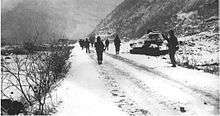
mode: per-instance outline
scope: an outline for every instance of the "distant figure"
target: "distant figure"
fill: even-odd
[[[85,43],[86,53],[90,53],[90,48],[89,50],[90,44],[90,43],[88,39],[89,38],[86,38]]]
[[[172,64],[172,67],[176,67],[175,54],[178,49],[178,45],[177,47],[178,43],[178,41],[175,35],[174,36],[174,32],[175,31],[171,30],[167,33],[170,35],[169,39],[165,34],[162,34],[163,38],[167,40],[168,44],[169,52],[170,59]]]
[[[85,41],[86,40],[80,39],[79,43],[82,49],[83,50],[85,46]]]
[[[80,46],[83,50],[83,40],[81,39],[80,38],[79,43]]]
[[[85,40],[82,40],[82,44],[84,50],[85,47]]]
[[[119,37],[118,36],[117,34],[114,40],[114,42],[116,53],[117,54],[119,54],[120,49],[120,45],[121,41]]]
[[[94,47],[95,39],[95,35],[94,37],[93,35],[89,37],[89,41],[90,41],[92,47]]]
[[[103,55],[104,47],[105,47],[102,41],[101,40],[100,36],[97,37],[97,42],[95,42],[95,48],[97,55],[98,64],[102,64],[103,59]]]
[[[105,42],[105,50],[109,50],[109,41],[108,38]]]

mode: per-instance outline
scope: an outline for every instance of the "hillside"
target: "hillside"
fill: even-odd
[[[165,31],[169,30],[171,28],[175,28],[178,35],[191,35],[200,32],[209,30],[213,30],[218,31],[217,25],[218,17],[218,0],[160,0],[125,0],[121,4],[116,7],[105,19],[104,18],[92,33],[104,33],[108,32],[113,33],[117,32],[122,36],[133,38],[141,37],[146,31],[150,29],[154,30]]]
[[[102,18],[103,18],[117,6],[122,0],[89,0],[1,0],[1,39],[3,44],[21,44],[25,41],[29,40],[44,41],[51,41],[51,39],[56,39],[56,40],[64,38],[73,39],[75,40],[84,37],[86,34],[91,32]]]

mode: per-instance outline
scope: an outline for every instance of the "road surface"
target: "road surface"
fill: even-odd
[[[70,70],[67,78],[58,93],[62,98],[62,104],[58,110],[57,115],[62,115],[68,112],[77,115],[114,115],[123,116],[121,115],[136,116],[180,115],[189,116],[202,116],[217,115],[219,114],[218,110],[219,98],[218,94],[213,94],[205,89],[194,86],[190,86],[180,81],[176,80],[161,72],[145,65],[138,64],[134,61],[128,59],[111,53],[104,53],[104,60],[102,65],[97,64],[95,51],[92,49],[90,54],[86,54],[78,45],[73,50],[69,61],[72,62],[72,66]]]

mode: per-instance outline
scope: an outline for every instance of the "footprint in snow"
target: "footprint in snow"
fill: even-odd
[[[120,103],[125,101],[125,99],[121,99],[121,100],[114,102],[116,103]]]
[[[114,93],[111,94],[114,96],[118,96],[118,94]]]
[[[111,90],[111,94],[114,96],[124,97],[126,96],[122,94],[124,93],[122,93],[118,90]]]

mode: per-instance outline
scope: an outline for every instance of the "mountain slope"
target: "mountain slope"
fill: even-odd
[[[2,25],[1,30],[1,34],[2,42],[13,44],[23,43],[23,41],[32,40],[34,38],[39,41],[50,41],[50,39],[59,39],[64,37],[70,39],[78,39],[84,37],[86,34],[91,32],[102,18],[103,18],[119,4],[123,0],[110,0],[112,1],[106,0],[1,0],[1,18],[2,16],[1,25]],[[36,31],[38,31],[38,37],[33,37],[36,36]]]
[[[171,0],[134,0],[125,0],[119,5],[104,19],[100,23],[93,32],[98,33],[101,31],[115,32],[119,33],[123,36],[134,38],[137,37],[141,37],[146,31],[150,29],[162,31],[165,31],[175,27],[177,29],[189,21],[195,23],[195,21],[199,20],[199,22],[205,23],[205,19],[208,19],[213,16],[218,16],[218,0]],[[187,20],[184,19],[187,18]]]

